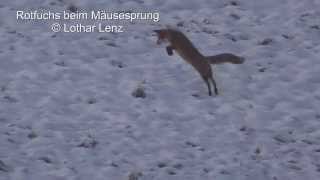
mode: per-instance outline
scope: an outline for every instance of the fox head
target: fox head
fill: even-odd
[[[154,30],[155,34],[156,33],[158,38],[157,43],[158,44],[162,44],[160,43],[164,42],[168,40],[168,30],[166,29],[160,29],[158,30]]]

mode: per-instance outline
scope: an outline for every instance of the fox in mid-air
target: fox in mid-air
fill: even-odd
[[[213,85],[215,94],[218,95],[218,91],[217,86],[212,74],[212,70],[210,64],[232,63],[233,64],[242,64],[246,60],[242,57],[237,56],[230,53],[224,53],[212,56],[206,56],[202,55],[187,37],[181,32],[177,30],[171,29],[166,29],[154,30],[158,36],[157,44],[160,44],[166,41],[170,43],[166,48],[167,54],[172,57],[174,49],[181,57],[195,68],[205,82],[208,88],[208,92],[210,97],[212,95],[210,81]]]

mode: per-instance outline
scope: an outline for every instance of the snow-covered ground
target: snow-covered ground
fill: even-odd
[[[320,176],[320,0],[245,0],[239,1],[201,0],[168,0],[158,1],[136,0],[132,1],[116,0],[0,0],[0,180],[126,180],[136,174],[140,180],[317,180]],[[160,12],[160,23],[140,22],[126,24],[126,33],[52,33],[49,26],[54,21],[16,21],[15,16],[17,10],[42,9],[61,11],[68,9],[71,5],[82,10],[106,9],[139,11],[147,10]],[[163,46],[157,46],[153,30],[167,25],[178,26],[205,55],[229,52],[246,57],[246,64],[238,65],[224,64],[213,67],[220,95],[209,97],[204,83],[195,71],[178,56],[168,56]],[[131,95],[139,87],[145,90],[145,98],[138,98]]]

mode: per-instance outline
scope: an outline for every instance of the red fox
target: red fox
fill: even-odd
[[[157,44],[160,44],[165,41],[169,41],[169,45],[166,48],[167,54],[172,57],[174,49],[181,57],[195,68],[205,82],[208,88],[208,92],[210,97],[212,95],[210,81],[213,85],[215,94],[218,95],[218,91],[217,86],[212,74],[212,70],[210,64],[230,63],[237,64],[242,64],[246,60],[242,57],[237,56],[229,53],[225,53],[212,56],[204,56],[199,52],[188,38],[181,32],[177,30],[170,29],[166,29],[154,30],[158,37]]]

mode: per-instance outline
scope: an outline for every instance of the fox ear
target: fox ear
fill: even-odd
[[[162,31],[163,30],[152,30],[158,34],[160,34]]]

